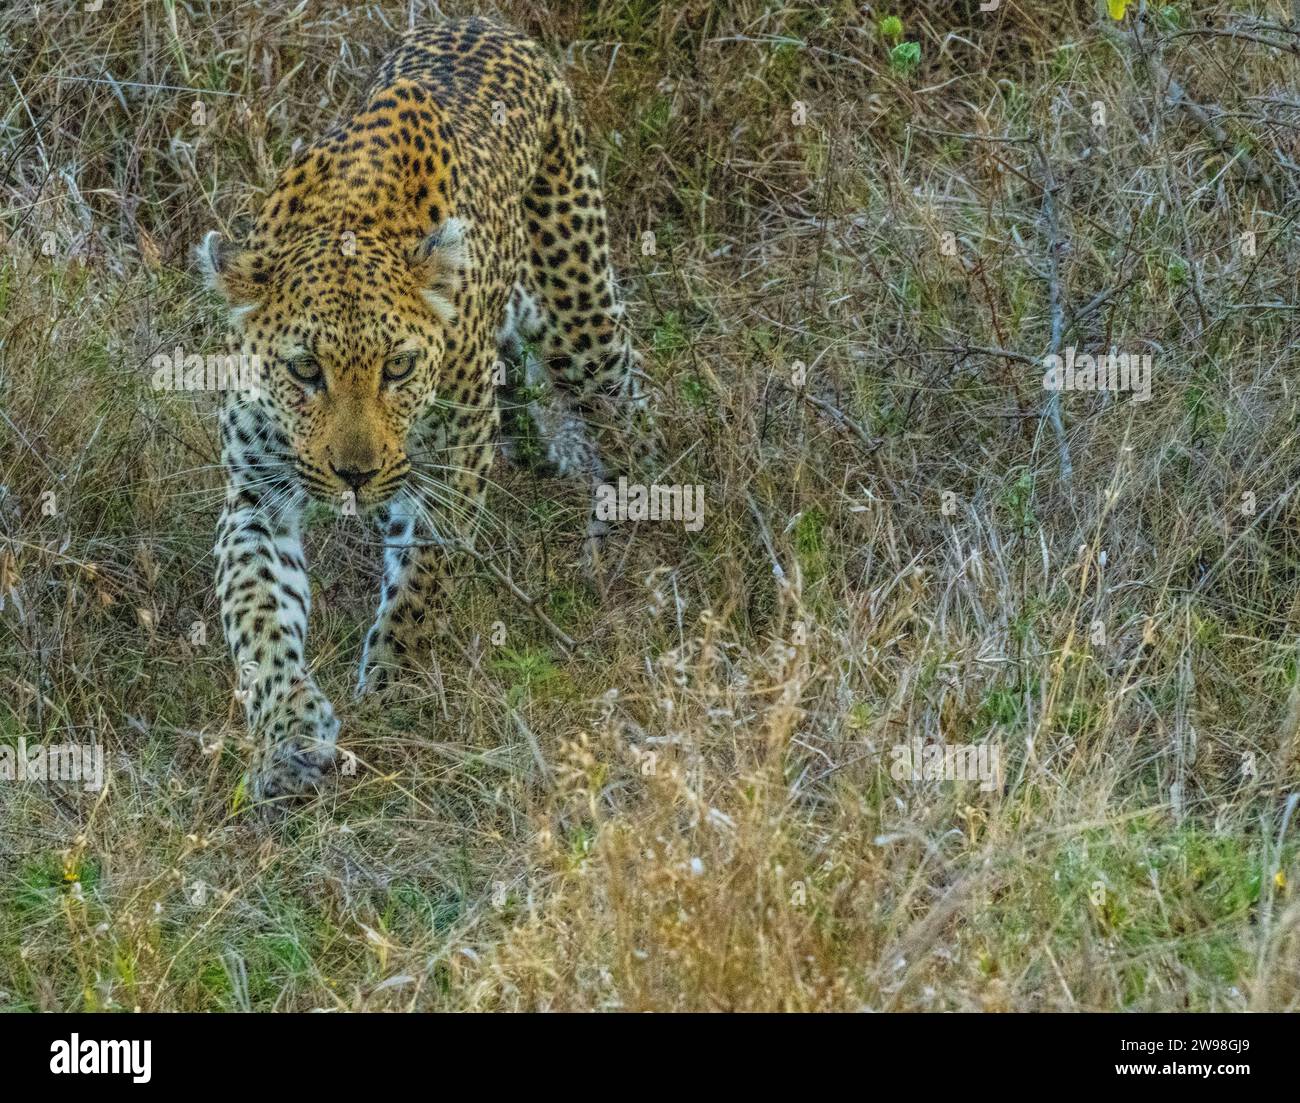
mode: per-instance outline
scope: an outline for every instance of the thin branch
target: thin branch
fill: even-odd
[[[836,423],[852,432],[863,444],[868,454],[874,453],[884,442],[880,439],[872,439],[863,427],[831,403],[810,393],[805,389],[798,388],[783,381],[779,381],[784,388],[811,405],[831,417]]]
[[[1043,173],[1042,201],[1044,217],[1047,223],[1049,236],[1048,259],[1049,308],[1051,321],[1050,343],[1045,358],[1059,355],[1064,333],[1065,306],[1060,267],[1060,256],[1065,244],[1062,238],[1053,198],[1057,185],[1045,148],[1040,144],[1038,151]],[[1061,481],[1068,487],[1072,479],[1072,462],[1060,412],[1061,390],[1050,390],[1044,409],[1044,416],[1051,426],[1057,441]]]
[[[576,647],[575,641],[553,622],[534,598],[517,586],[513,580],[490,560],[464,541],[458,541],[450,545],[457,550],[465,553],[482,567],[532,613],[535,618],[544,626],[567,653],[571,653]]]

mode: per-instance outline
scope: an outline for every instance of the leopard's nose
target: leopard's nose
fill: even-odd
[[[358,491],[377,474],[381,469],[377,467],[363,472],[355,467],[347,467],[341,468],[331,464],[331,469],[335,475],[346,483],[354,491]]]

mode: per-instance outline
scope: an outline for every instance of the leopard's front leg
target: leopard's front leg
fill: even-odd
[[[303,494],[291,475],[275,431],[260,426],[247,414],[231,408],[222,418],[223,454],[229,477],[226,502],[218,527],[216,585],[221,605],[223,629],[239,673],[238,691],[255,747],[250,773],[252,797],[260,801],[299,794],[317,785],[334,758],[338,724],[331,706],[307,668],[305,651],[310,592],[300,533]]]
[[[402,669],[417,669],[430,653],[440,594],[448,573],[451,551],[422,519],[418,519],[415,504],[405,498],[390,505],[382,522],[384,537],[384,576],[378,612],[365,640],[358,678],[357,695],[384,688]]]
[[[460,410],[453,416],[451,430],[433,434],[440,446],[425,449],[417,445],[411,449],[411,470],[406,488],[393,500],[381,521],[385,550],[384,582],[377,617],[367,635],[358,680],[358,695],[383,687],[402,669],[418,669],[428,663],[433,641],[445,619],[444,592],[459,544],[472,541],[474,525],[482,509],[487,471],[492,461],[495,407],[472,411]]]

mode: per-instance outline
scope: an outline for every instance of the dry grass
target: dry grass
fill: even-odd
[[[1294,1009],[1300,1002],[1300,868],[1285,813],[1298,771],[1295,323],[1300,202],[1296,33],[1286,4],[1147,4],[1140,36],[1095,5],[925,1],[900,14],[919,64],[880,27],[887,5],[677,2],[505,3],[499,12],[563,54],[605,161],[616,251],[676,465],[673,480],[705,485],[705,529],[639,524],[603,592],[585,582],[576,560],[583,502],[571,489],[498,467],[491,554],[578,644],[571,655],[491,578],[463,577],[437,663],[416,699],[348,704],[349,684],[374,585],[371,539],[342,521],[312,526],[314,657],[360,767],[282,825],[266,827],[242,804],[240,727],[209,578],[220,481],[210,400],[151,390],[149,360],[159,349],[217,350],[222,318],[189,272],[188,250],[204,230],[252,211],[292,146],[340,114],[409,15],[402,4],[121,1],[94,13],[49,4],[0,15],[0,224],[9,240],[0,278],[0,743],[99,741],[112,770],[102,795],[67,784],[0,784],[0,1006],[25,1009],[589,1009]],[[1153,398],[1064,393],[1058,440],[1040,379],[1056,313],[1062,347],[1153,353]],[[1002,785],[893,779],[890,748],[913,738],[997,746]]]

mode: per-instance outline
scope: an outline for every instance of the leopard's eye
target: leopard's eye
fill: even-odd
[[[302,356],[288,361],[288,368],[291,375],[300,382],[307,384],[314,384],[320,382],[322,374],[320,364],[315,358],[308,356]]]
[[[398,382],[406,378],[412,373],[418,362],[420,355],[418,351],[411,351],[392,357],[384,364],[384,379],[389,382]]]

